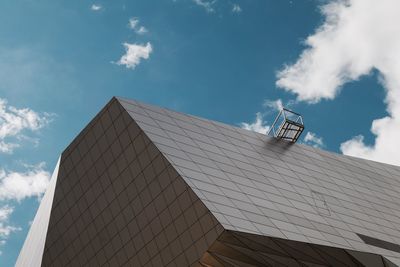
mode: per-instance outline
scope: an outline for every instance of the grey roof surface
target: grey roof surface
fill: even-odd
[[[264,135],[228,125],[129,100],[118,98],[120,102],[142,129],[174,166],[187,183],[226,229],[343,248],[381,254],[400,266],[400,252],[366,244],[358,234],[395,244],[400,244],[400,167],[336,154],[300,144],[289,144]]]

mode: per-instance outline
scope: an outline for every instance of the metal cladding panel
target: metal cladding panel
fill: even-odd
[[[359,252],[333,247],[313,244],[284,239],[231,231],[225,231],[210,247],[200,260],[200,263],[204,266],[276,266],[288,267],[290,266],[303,267],[326,267],[330,266],[341,267],[392,267],[396,265],[379,255],[365,252]]]
[[[15,266],[18,267],[37,267],[41,266],[42,258],[44,250],[46,237],[47,234],[54,194],[59,170],[60,158],[59,158],[55,168],[52,175],[50,182],[46,191],[42,199],[23,246],[21,250]]]
[[[169,161],[212,213],[226,229],[254,234],[384,255],[394,263],[400,265],[400,253],[390,248],[387,244],[400,244],[400,167],[389,165],[328,152],[304,145],[285,142],[264,135],[216,122],[125,99],[117,98],[134,120]],[[380,241],[373,244],[364,242],[359,235]]]
[[[114,98],[108,105],[97,115],[62,154],[59,173],[43,257],[42,266],[188,266],[197,262],[203,254],[222,232],[223,228],[212,214],[146,135]]]

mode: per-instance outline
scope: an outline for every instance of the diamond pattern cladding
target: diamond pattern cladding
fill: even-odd
[[[60,166],[43,258],[43,266],[189,266],[196,263],[223,230],[221,225],[150,140],[114,98],[91,122],[62,154]]]
[[[291,145],[263,135],[220,123],[124,99],[118,99],[131,116],[157,147],[167,158],[225,229],[285,239],[380,254],[400,265],[400,253],[366,244],[356,234],[361,234],[400,245],[400,167],[388,165],[327,152],[300,144]]]

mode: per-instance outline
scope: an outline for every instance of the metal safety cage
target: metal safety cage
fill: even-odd
[[[279,113],[271,127],[267,135],[272,135],[276,138],[286,140],[294,143],[297,141],[304,129],[304,125],[303,120],[301,115],[288,109],[283,108]]]

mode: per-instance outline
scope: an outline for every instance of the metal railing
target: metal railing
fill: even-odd
[[[287,140],[291,142],[296,142],[300,136],[304,129],[304,125],[302,117],[300,114],[285,108],[283,108],[279,113],[273,123],[268,133],[268,136],[272,134],[275,138]]]

